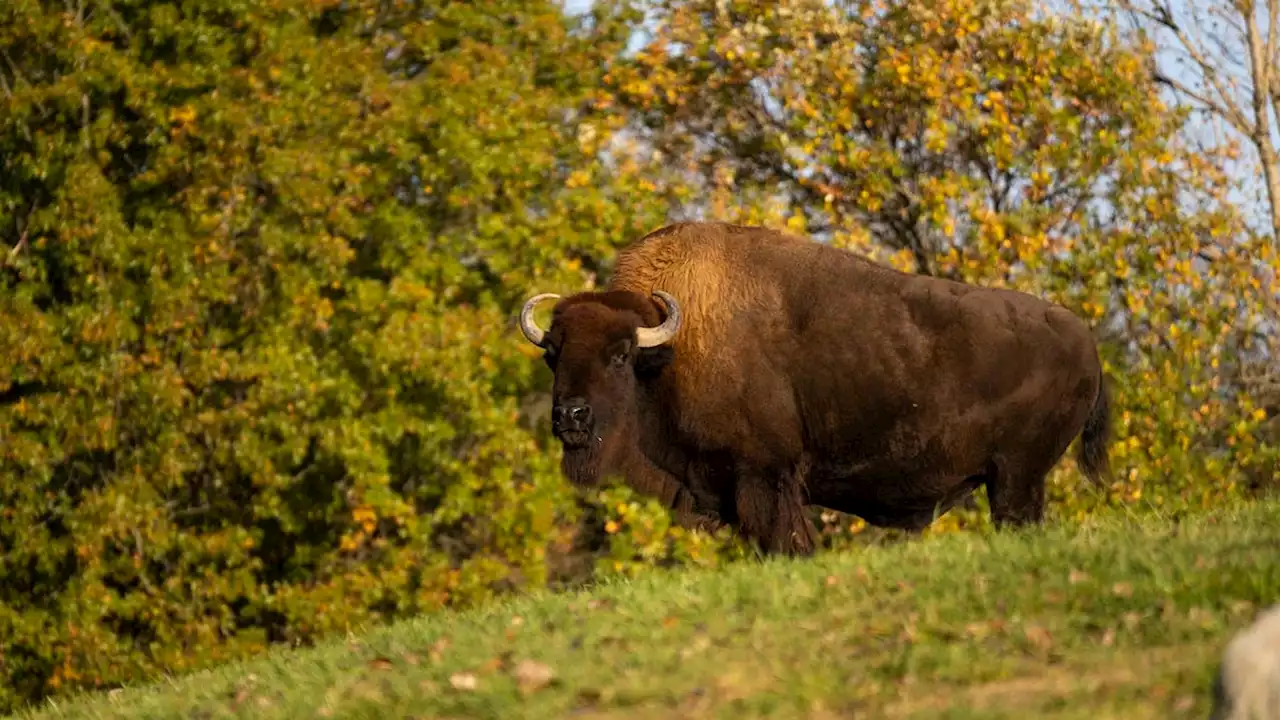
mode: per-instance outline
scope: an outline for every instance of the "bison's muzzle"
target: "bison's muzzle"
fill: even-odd
[[[593,416],[591,408],[583,398],[574,397],[566,399],[552,408],[552,432],[567,447],[581,447],[589,444],[592,437],[593,425]]]

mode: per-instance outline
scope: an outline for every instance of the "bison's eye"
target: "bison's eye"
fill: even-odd
[[[625,339],[614,343],[608,348],[608,353],[610,365],[613,369],[618,369],[623,367],[627,364],[631,350],[631,342]]]
[[[548,346],[543,355],[544,361],[549,368],[554,369],[557,358],[558,360],[558,355],[554,348]]]

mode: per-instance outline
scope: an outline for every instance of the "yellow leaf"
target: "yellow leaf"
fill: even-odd
[[[193,121],[197,115],[196,111],[188,105],[184,105],[170,110],[170,120],[179,124],[185,125]]]

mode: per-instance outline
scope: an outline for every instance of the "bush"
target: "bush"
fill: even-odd
[[[35,0],[20,0],[0,8],[0,46],[9,60],[0,126],[0,228],[18,228],[0,276],[0,711],[54,692],[107,686],[254,654],[272,643],[305,644],[326,633],[398,616],[477,602],[513,589],[584,580],[601,552],[635,563],[630,550],[593,547],[580,536],[592,520],[560,478],[555,449],[522,412],[521,400],[548,382],[519,339],[511,313],[535,284],[582,285],[590,270],[565,257],[598,257],[662,217],[655,200],[633,201],[626,173],[606,173],[583,126],[604,116],[593,104],[603,61],[618,51],[636,17],[621,7],[578,29],[550,2],[415,5],[368,2],[118,2],[76,15]],[[667,559],[711,552],[704,541],[683,539],[657,554]],[[655,544],[664,527],[641,527],[640,543]]]

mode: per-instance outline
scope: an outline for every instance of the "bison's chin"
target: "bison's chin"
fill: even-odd
[[[598,486],[605,475],[617,471],[619,462],[628,455],[631,441],[627,429],[630,425],[618,424],[606,428],[596,427],[593,432],[565,432],[558,435],[563,451],[561,466],[563,473],[572,484],[581,487],[590,488]]]
[[[564,474],[571,484],[581,487],[595,487],[599,482],[601,474],[601,455],[597,444],[573,445],[565,443],[563,447],[563,453],[561,467]]]

